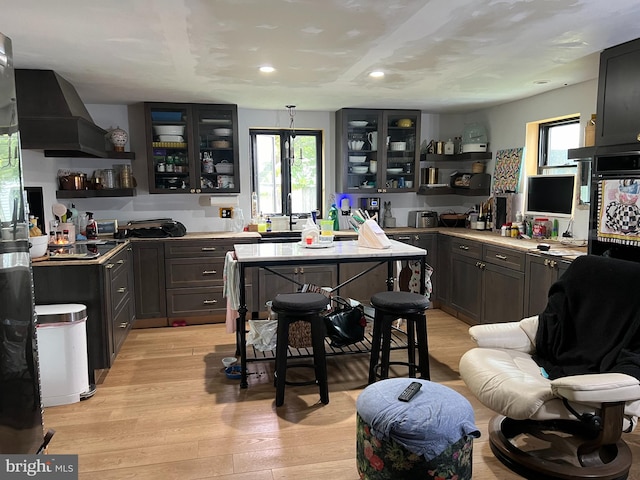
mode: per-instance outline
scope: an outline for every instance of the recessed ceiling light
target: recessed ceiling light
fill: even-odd
[[[378,70],[376,71],[372,71],[369,75],[370,77],[375,78],[379,78],[384,76],[385,75],[383,71]]]
[[[275,71],[275,68],[271,66],[262,66],[258,69],[262,72],[265,73],[271,73]]]

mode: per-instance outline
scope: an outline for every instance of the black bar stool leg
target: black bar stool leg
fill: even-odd
[[[384,323],[382,329],[382,353],[380,377],[383,379],[387,379],[389,377],[390,357],[391,344],[392,322],[388,315],[385,315],[383,319]]]
[[[284,402],[287,364],[288,344],[289,323],[288,319],[279,319],[277,334],[276,357],[276,377],[275,381],[276,387],[276,407],[282,406]]]
[[[370,384],[376,382],[376,374],[377,366],[379,363],[380,350],[382,338],[382,327],[384,320],[382,313],[376,310],[374,316],[374,321],[372,339],[372,344],[370,360],[369,376],[368,383]]]
[[[316,380],[318,384],[320,393],[320,399],[323,404],[328,404],[329,400],[328,383],[324,339],[326,332],[321,318],[314,318],[311,323],[312,335],[312,341],[315,372]]]
[[[428,343],[427,324],[426,315],[422,314],[416,321],[417,338],[419,359],[419,369],[421,374],[421,378],[428,380],[430,380],[430,369],[429,360]]]
[[[408,315],[406,319],[407,337],[407,354],[409,366],[409,378],[416,378],[416,366],[415,343],[415,319],[412,315]]]

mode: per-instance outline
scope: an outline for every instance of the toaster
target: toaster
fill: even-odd
[[[408,224],[409,227],[422,228],[432,228],[437,226],[438,222],[438,214],[434,211],[419,210],[409,211]]]

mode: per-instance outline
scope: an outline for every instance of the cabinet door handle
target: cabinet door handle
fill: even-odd
[[[212,275],[217,274],[217,271],[215,270],[206,270],[201,273],[204,275]]]
[[[300,275],[301,274],[304,274],[304,269],[302,266],[299,270]]]
[[[497,254],[494,256],[498,259],[502,260],[506,260],[507,258],[507,256],[501,254]]]
[[[550,263],[550,267],[552,268],[556,268],[557,264],[557,262],[553,260],[551,260]]]
[[[119,324],[119,328],[126,329],[128,327],[129,323],[127,322],[123,322]]]
[[[399,236],[396,238],[400,241],[410,241],[411,239],[411,237],[409,236]]]
[[[106,264],[105,267],[105,268],[110,269],[114,268],[115,264],[109,263],[110,264]]]
[[[216,251],[216,247],[203,247],[202,246],[201,251],[205,252],[212,251]]]
[[[119,260],[116,263],[120,265],[124,264],[125,262],[125,260],[123,259]]]
[[[486,268],[486,264],[485,263],[481,263],[480,265],[480,269],[484,269]]]
[[[117,289],[117,293],[126,293],[127,290],[126,287],[121,287]]]
[[[475,264],[475,265],[477,268],[481,268],[481,264],[482,265],[480,261],[477,261]]]
[[[203,303],[203,305],[207,305],[216,304],[217,302],[217,300],[204,300]]]
[[[469,246],[465,245],[459,245],[458,249],[467,251],[469,250]]]
[[[190,193],[195,193],[195,189],[193,188],[191,188],[190,191]]]

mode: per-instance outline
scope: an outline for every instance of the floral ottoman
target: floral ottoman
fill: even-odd
[[[473,438],[480,435],[475,425],[473,409],[464,397],[448,387],[421,379],[394,378],[380,381],[368,386],[359,396],[357,402],[357,466],[360,478],[368,480],[384,480],[453,479],[457,480],[472,479],[472,452]],[[420,391],[408,402],[402,402],[396,399],[412,380],[422,383]]]

